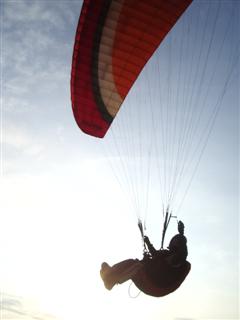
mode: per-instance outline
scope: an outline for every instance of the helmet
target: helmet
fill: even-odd
[[[187,240],[186,237],[180,234],[178,234],[174,236],[171,240],[169,244],[169,249],[172,251],[177,251],[181,250],[186,247]]]

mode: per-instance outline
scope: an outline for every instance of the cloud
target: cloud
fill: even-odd
[[[14,124],[12,121],[8,121],[7,125],[3,130],[2,135],[0,138],[0,142],[2,146],[2,162],[4,175],[10,175],[14,173],[28,172],[30,170],[34,167],[39,167],[39,166],[47,156],[47,153],[49,149],[49,144],[44,139],[40,137],[29,128],[25,127],[21,125]]]
[[[1,314],[4,315],[4,319],[15,319],[17,316],[17,319],[32,320],[53,320],[57,318],[45,313],[41,313],[40,311],[34,309],[32,306],[28,305],[27,301],[19,297],[12,295],[5,294],[1,293],[0,306]]]
[[[69,0],[69,1],[54,2],[50,2],[47,0],[37,1],[39,0],[19,0],[17,1],[6,1],[4,9],[4,15],[7,20],[6,29],[11,28],[12,25],[11,22],[15,24],[18,23],[43,22],[56,26],[63,25],[67,24],[69,20],[73,20],[72,9],[76,7],[81,8],[81,3],[79,0],[78,2]]]
[[[2,75],[3,83],[3,93],[4,109],[8,112],[20,113],[25,112],[27,108],[37,109],[39,101],[43,101],[46,96],[54,96],[59,95],[59,88],[64,86],[65,90],[69,90],[69,78],[71,62],[72,48],[76,24],[76,6],[80,8],[81,4],[72,2],[26,1],[21,1],[5,2],[3,20],[4,18],[3,41],[3,71]]]
[[[26,154],[32,156],[37,156],[41,155],[44,149],[44,146],[38,143],[36,143],[30,134],[28,134],[27,130],[14,126],[10,125],[7,130],[6,134],[1,138],[3,143],[7,146],[13,148]]]
[[[68,121],[73,124],[70,97],[70,74],[73,44],[77,22],[82,1],[30,1],[20,0],[4,2],[3,23],[3,65],[2,78],[3,82],[2,133],[1,142],[5,144],[3,150],[4,172],[15,171],[14,168],[29,167],[29,159],[34,166],[33,160],[42,160],[52,155],[54,151],[59,152],[68,132],[66,128]],[[42,163],[35,163],[38,168]]]

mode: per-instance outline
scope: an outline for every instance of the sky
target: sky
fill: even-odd
[[[1,92],[1,156],[0,213],[1,221],[0,244],[0,319],[25,320],[113,319],[136,318],[140,320],[198,320],[202,319],[227,320],[239,319],[239,103],[239,52],[239,1],[194,1],[187,11],[146,67],[123,106],[115,125],[104,141],[90,137],[80,131],[72,115],[70,92],[70,80],[72,53],[76,28],[82,3],[81,1],[0,0],[1,17]],[[117,157],[113,144],[122,140],[120,127],[131,119],[129,111],[139,109],[139,122],[143,123],[147,137],[135,144],[145,146],[153,131],[143,106],[147,104],[155,106],[162,94],[163,104],[173,106],[178,88],[181,93],[178,97],[182,104],[190,99],[193,91],[193,113],[201,105],[206,105],[203,120],[208,118],[217,104],[218,110],[216,121],[212,123],[210,136],[206,135],[206,148],[204,141],[198,144],[199,148],[188,178],[195,174],[188,190],[188,180],[180,189],[188,192],[185,199],[180,191],[180,199],[184,200],[177,216],[185,222],[189,254],[188,259],[192,265],[192,270],[180,288],[171,295],[161,298],[153,298],[141,293],[129,282],[115,287],[110,292],[105,289],[99,275],[101,263],[107,261],[112,264],[130,257],[142,257],[142,245],[140,235],[136,225],[136,215],[129,202],[138,194],[141,200],[141,206],[149,205],[147,233],[157,248],[161,237],[161,205],[156,180],[151,180],[148,192],[146,180],[139,179],[137,187],[133,194],[128,188],[124,175],[117,164],[123,161],[131,171],[133,158],[128,160],[124,150],[122,158]],[[177,230],[174,222],[168,231],[167,242]],[[165,120],[161,123],[164,128],[174,128],[174,124]],[[190,143],[189,149],[193,150],[198,140],[198,134]],[[164,85],[158,90],[159,81],[171,89],[167,92]],[[127,146],[125,139],[119,148]],[[131,125],[134,129],[137,124],[135,119]],[[209,133],[201,123],[204,133]],[[167,143],[174,145],[172,138]],[[200,159],[199,167],[194,169]]]

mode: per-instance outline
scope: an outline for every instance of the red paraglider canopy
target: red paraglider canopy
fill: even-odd
[[[182,14],[190,4],[192,0],[101,0],[84,0],[77,29],[72,63],[71,84],[71,95],[73,112],[78,126],[86,133],[98,137],[104,137],[112,121],[136,79],[146,63]]]

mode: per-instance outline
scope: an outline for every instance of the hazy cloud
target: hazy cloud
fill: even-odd
[[[32,138],[30,134],[28,134],[26,130],[13,126],[9,126],[7,132],[7,134],[3,136],[3,143],[7,145],[5,146],[11,147],[18,150],[21,150],[22,152],[33,156],[40,155],[44,149],[43,145],[36,143],[36,141]]]
[[[33,320],[52,320],[56,319],[56,318],[48,314],[42,313],[37,310],[33,310],[22,298],[11,295],[1,293],[1,297],[0,302],[0,307],[1,313],[4,317],[4,319],[16,319]]]
[[[35,160],[43,160],[44,156],[50,155],[52,150],[63,143],[66,132],[64,124],[66,118],[60,119],[61,112],[66,112],[66,106],[71,113],[70,90],[70,74],[72,54],[72,49],[77,21],[76,10],[80,10],[82,1],[30,1],[21,0],[4,2],[3,23],[3,70],[2,74],[3,86],[3,135],[0,142],[4,144],[3,153],[8,160],[4,162],[4,172],[11,172],[22,167],[23,163],[27,165],[30,161],[33,165]],[[38,132],[44,127],[44,134],[40,137]],[[41,123],[41,129],[38,124]]]
[[[3,19],[4,19],[3,42],[3,72],[4,108],[6,111],[23,112],[28,108],[35,108],[38,106],[33,101],[39,101],[48,95],[53,96],[62,84],[69,90],[68,85],[69,79],[65,77],[70,73],[72,46],[69,46],[69,37],[73,42],[76,24],[74,13],[75,6],[80,9],[80,4],[70,2],[54,1],[50,3],[45,1],[14,1],[5,3]]]

